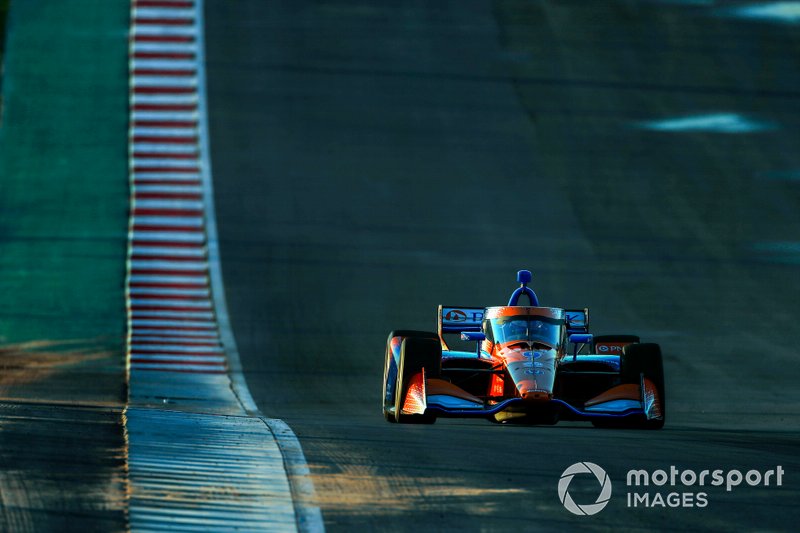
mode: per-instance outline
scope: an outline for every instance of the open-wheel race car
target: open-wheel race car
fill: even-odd
[[[395,330],[388,337],[384,366],[382,408],[387,422],[410,423],[434,423],[438,417],[475,417],[502,423],[515,422],[554,424],[560,420],[589,420],[597,427],[662,428],[665,420],[665,393],[661,351],[657,344],[643,343],[635,335],[613,335],[595,336],[589,334],[589,309],[575,310],[540,306],[536,294],[528,285],[532,278],[530,271],[521,270],[516,277],[520,285],[513,293],[507,305],[487,308],[448,306],[438,306],[438,333],[407,330]],[[446,337],[456,334],[464,341],[474,341],[478,345],[474,351],[450,350]],[[529,305],[520,305],[520,298],[527,298]]]

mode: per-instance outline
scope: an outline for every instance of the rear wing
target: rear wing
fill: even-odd
[[[588,308],[577,310],[571,309],[573,310],[565,309],[565,318],[567,326],[567,330],[568,334],[578,333],[579,334],[583,333],[584,334],[589,333],[589,312]]]
[[[459,334],[462,332],[480,332],[485,311],[484,307],[447,306],[441,305],[438,308],[438,332],[443,348],[448,349],[443,334]]]
[[[449,306],[439,305],[438,310],[438,333],[444,349],[448,349],[443,334],[459,334],[463,332],[480,332],[482,328],[482,323],[486,308],[480,307]],[[589,332],[589,311],[587,307],[583,309],[567,309],[564,313],[568,334],[579,333],[585,334]]]

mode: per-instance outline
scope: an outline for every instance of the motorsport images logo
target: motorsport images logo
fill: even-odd
[[[743,484],[753,487],[782,487],[785,471],[781,465],[765,471],[754,469],[744,472],[740,470],[704,469],[699,472],[691,469],[680,469],[673,465],[666,469],[658,469],[651,471],[640,469],[628,470],[626,477],[626,500],[628,508],[706,508],[709,504],[709,487],[722,488],[729,493]],[[609,476],[603,468],[592,462],[585,461],[573,464],[564,470],[558,484],[558,495],[561,503],[571,513],[581,516],[595,515],[604,509],[611,499],[612,485]],[[576,475],[593,475],[599,485],[599,492],[594,503],[580,504],[575,502],[569,491],[570,485]]]
[[[604,469],[594,463],[588,462],[580,462],[569,466],[562,474],[558,484],[558,492],[559,498],[564,507],[573,514],[587,516],[593,515],[604,509],[610,500],[612,488],[610,479]],[[569,493],[569,486],[573,479],[577,474],[593,474],[600,485],[600,492],[595,502],[596,503],[580,505],[575,502]]]

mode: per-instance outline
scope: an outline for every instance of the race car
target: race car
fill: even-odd
[[[528,285],[532,278],[530,271],[522,270],[516,275],[519,286],[512,294],[507,305],[485,308],[440,305],[438,311],[438,333],[397,329],[389,334],[385,354],[382,407],[385,420],[394,423],[431,424],[439,417],[462,417],[483,418],[500,423],[520,422],[538,424],[554,424],[561,420],[588,420],[598,427],[617,427],[661,429],[665,421],[665,397],[662,355],[658,344],[644,343],[635,335],[614,335],[594,336],[589,333],[589,311],[539,306],[538,297]],[[475,341],[474,351],[451,350],[445,338],[455,334],[463,341]],[[524,297],[530,305],[519,305]]]

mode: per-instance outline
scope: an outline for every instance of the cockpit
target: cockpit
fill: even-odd
[[[500,316],[488,319],[484,327],[488,339],[495,344],[502,345],[517,343],[524,343],[532,347],[534,343],[542,344],[551,349],[558,347],[562,338],[564,322],[563,318],[554,318],[542,316],[522,314],[520,315]]]

